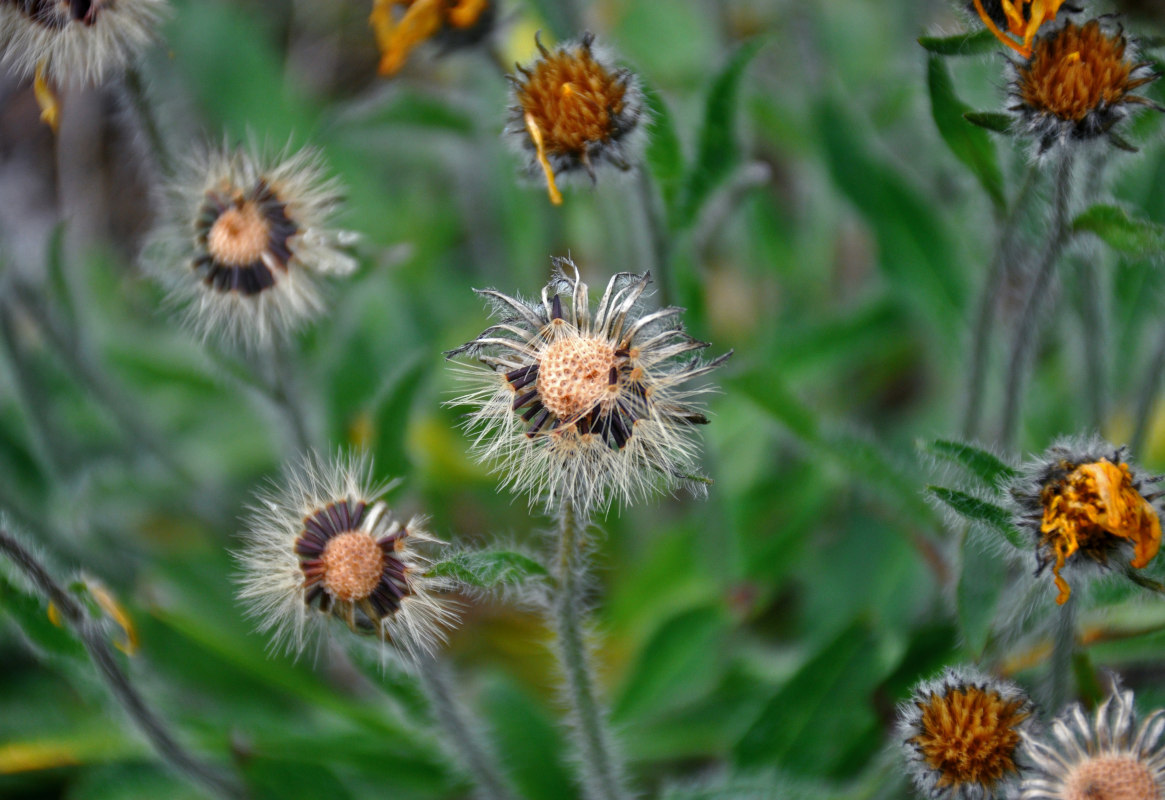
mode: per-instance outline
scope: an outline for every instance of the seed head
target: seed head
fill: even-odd
[[[56,83],[100,83],[109,72],[121,70],[155,38],[157,25],[169,5],[163,0],[0,0],[0,63],[22,77],[30,75],[43,63],[46,75]]]
[[[450,604],[438,594],[447,587],[443,582],[424,574],[429,562],[417,546],[435,542],[416,517],[403,524],[379,498],[386,487],[371,483],[369,462],[361,457],[341,455],[329,461],[311,454],[287,469],[283,481],[258,494],[244,533],[244,547],[237,556],[243,568],[241,595],[260,630],[273,632],[272,648],[301,653],[307,639],[330,615],[342,619],[353,632],[373,634],[411,654],[430,651],[445,637],[442,628],[454,619]]]
[[[1132,92],[1158,78],[1149,63],[1137,59],[1121,28],[1112,29],[1094,18],[1082,26],[1069,22],[1036,38],[1029,60],[1012,65],[1014,73],[1009,95],[1015,100],[1010,109],[1018,114],[1021,132],[1035,141],[1040,153],[1069,140],[1087,140],[1106,136],[1119,147],[1130,149],[1114,128],[1131,113],[1131,107],[1139,105],[1161,109],[1154,102]]]
[[[1160,477],[1141,477],[1124,459],[1125,451],[1098,441],[1083,442],[1068,440],[1053,446],[1040,457],[1026,464],[1009,489],[1017,526],[1029,531],[1035,542],[1037,573],[1051,564],[1059,605],[1067,601],[1072,590],[1062,573],[1090,564],[1105,568],[1120,564],[1141,570],[1157,555],[1162,540],[1159,512],[1152,502],[1158,495],[1145,496],[1142,486],[1160,481]]]
[[[583,169],[595,181],[595,169],[605,162],[627,171],[636,160],[644,112],[644,100],[636,78],[629,70],[618,68],[595,46],[593,34],[586,33],[581,39],[547,50],[536,37],[540,58],[527,67],[517,66],[518,76],[508,76],[512,86],[511,121],[506,131],[529,158],[528,171],[533,177],[541,168],[553,203],[562,203],[555,178]]]
[[[1013,684],[988,676],[966,667],[948,669],[940,679],[924,682],[915,688],[911,700],[899,709],[898,733],[902,741],[909,772],[919,792],[929,800],[988,800],[1017,776],[1016,755],[1022,732],[1032,724],[1033,706],[1023,691]]]
[[[492,30],[497,7],[493,0],[374,0],[370,21],[381,55],[379,69],[380,75],[393,76],[404,66],[411,51],[425,40],[433,39],[448,49],[470,45],[482,40]],[[398,19],[393,16],[393,7],[404,7],[404,12]]]
[[[187,321],[205,338],[212,336],[248,347],[261,347],[286,334],[323,309],[316,274],[346,274],[355,269],[355,262],[341,247],[355,240],[354,234],[329,228],[330,219],[340,204],[339,184],[326,177],[317,152],[310,149],[273,158],[225,146],[197,152],[184,167],[184,173],[166,188],[162,216],[144,251],[145,267],[170,288],[171,301],[184,308]]]
[[[1025,774],[1021,787],[1021,800],[1165,800],[1165,749],[1160,740],[1165,727],[1165,710],[1155,710],[1137,730],[1132,692],[1118,689],[1097,710],[1095,720],[1088,720],[1079,704],[1069,708],[1052,724],[1052,742],[1025,734],[1023,751],[1032,766]]]
[[[548,502],[566,498],[584,507],[607,505],[614,496],[629,503],[655,486],[671,487],[691,479],[696,455],[692,426],[707,422],[696,399],[709,388],[685,386],[723,363],[729,354],[706,363],[693,354],[709,346],[686,335],[678,319],[680,308],[645,311],[642,302],[650,276],[622,273],[611,279],[596,309],[591,312],[588,289],[570,259],[556,259],[556,275],[542,291],[541,302],[531,303],[490,290],[478,292],[489,300],[499,321],[474,340],[446,354],[472,356],[482,365],[468,367],[462,372],[472,391],[452,402],[473,407],[465,426],[475,435],[475,453],[502,474],[504,484]]]

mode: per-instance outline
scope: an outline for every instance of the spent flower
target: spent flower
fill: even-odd
[[[1055,19],[1062,6],[1069,10],[1075,8],[1063,0],[972,0],[972,6],[988,29],[1003,43],[1025,58],[1030,57],[1032,50],[1032,41],[1042,25]]]
[[[1051,741],[1025,734],[1023,751],[1031,765],[1025,774],[1021,787],[1021,800],[1165,800],[1165,744],[1161,741],[1165,728],[1165,710],[1155,710],[1137,727],[1132,691],[1117,689],[1096,711],[1094,719],[1089,719],[1079,705],[1074,705],[1058,717],[1051,726]]]
[[[1159,482],[1161,476],[1145,476],[1125,460],[1125,448],[1115,448],[1099,440],[1066,439],[1052,446],[1045,453],[1024,465],[1009,487],[1015,526],[1027,531],[1034,544],[1038,574],[1050,565],[1058,593],[1057,604],[1065,603],[1072,592],[1064,574],[1086,572],[1089,567],[1141,569],[1148,565],[1160,549],[1161,529],[1159,510],[1154,504],[1159,494],[1145,494],[1145,486]]]
[[[1033,725],[1034,707],[1025,693],[1013,683],[992,677],[968,667],[949,668],[939,678],[923,682],[916,686],[909,701],[899,708],[898,736],[902,743],[909,773],[918,791],[928,800],[989,800],[1018,778],[1017,754],[1022,737]]]
[[[455,618],[450,602],[439,594],[448,587],[443,579],[425,575],[430,562],[421,549],[441,543],[424,530],[422,518],[398,519],[380,497],[388,486],[372,482],[370,461],[358,455],[324,458],[312,453],[286,469],[282,481],[259,492],[244,531],[244,546],[236,556],[242,567],[240,596],[260,631],[273,633],[272,648],[298,654],[331,616],[339,618],[354,632],[372,634],[411,655],[431,652],[444,637],[444,628]]]
[[[710,388],[688,384],[721,365],[732,353],[705,362],[696,354],[710,345],[688,336],[678,318],[682,310],[673,306],[649,312],[643,301],[651,277],[629,273],[615,274],[592,312],[588,289],[571,260],[555,258],[556,272],[535,303],[490,290],[478,291],[488,300],[498,321],[473,340],[445,355],[474,357],[481,366],[469,366],[463,373],[472,390],[452,403],[472,407],[465,426],[475,437],[475,453],[503,476],[503,484],[549,502],[568,498],[585,509],[618,498],[628,503],[660,485],[668,488],[693,480],[697,450],[692,426],[708,422],[697,399]]]
[[[404,65],[413,49],[423,42],[432,39],[447,47],[466,46],[481,40],[492,30],[496,12],[496,0],[375,0],[369,21],[375,35],[381,55],[379,73],[388,76],[395,75]],[[395,7],[403,7],[403,13],[397,17],[392,13]]]
[[[289,333],[323,309],[317,274],[345,275],[355,270],[356,262],[343,248],[355,240],[354,234],[331,227],[331,218],[342,203],[339,183],[326,175],[318,153],[312,148],[270,156],[251,148],[235,148],[225,145],[198,150],[185,164],[181,174],[166,187],[161,217],[144,251],[145,266],[169,288],[172,303],[184,308],[186,320],[205,338],[212,337],[257,348]]]
[[[638,80],[631,71],[615,66],[612,58],[595,45],[593,34],[587,33],[577,40],[564,43],[549,51],[536,36],[540,57],[528,66],[516,65],[518,75],[507,76],[511,84],[510,122],[505,131],[529,159],[528,172],[534,176],[541,170],[545,177],[552,203],[562,203],[555,179],[582,170],[594,181],[596,168],[605,163],[627,171],[637,160],[643,137],[645,106]]]

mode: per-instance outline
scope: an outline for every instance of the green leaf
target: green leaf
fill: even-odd
[[[650,115],[650,131],[645,155],[647,164],[663,198],[668,220],[675,220],[677,212],[677,205],[686,167],[683,151],[670,111],[661,95],[653,87],[644,87],[645,102]]]
[[[987,486],[998,488],[1007,480],[1015,476],[1017,471],[993,454],[987,451],[959,441],[938,439],[923,444],[921,448],[924,452],[961,466]]]
[[[866,623],[856,621],[805,663],[773,696],[734,748],[734,760],[737,766],[747,768],[776,765],[800,774],[825,774],[836,764],[842,754],[864,736],[873,721],[870,695],[881,677],[882,668],[877,658],[877,642]]]
[[[1010,134],[1013,120],[1008,114],[1000,112],[983,112],[967,111],[962,115],[965,120],[981,128],[994,132],[1004,134]]]
[[[965,116],[971,109],[956,96],[954,85],[947,63],[940,57],[932,55],[928,60],[927,76],[932,115],[941,136],[956,157],[975,175],[997,209],[1003,210],[1006,205],[1003,177],[994,143],[986,132],[968,123]]]
[[[498,674],[488,681],[483,689],[480,702],[488,723],[495,751],[503,756],[505,770],[512,778],[521,797],[531,800],[564,800],[578,796],[571,774],[563,762],[564,746],[556,722],[544,707],[538,703],[528,690],[512,678]]]
[[[41,597],[24,589],[18,582],[10,579],[5,574],[5,565],[0,570],[0,612],[10,616],[27,638],[29,643],[43,655],[53,657],[63,657],[71,659],[87,659],[83,645],[67,627],[59,626],[50,619],[47,605]]]
[[[695,162],[689,175],[678,219],[674,221],[677,227],[685,227],[695,221],[705,201],[739,163],[740,159],[737,124],[737,111],[740,83],[745,70],[763,43],[763,39],[755,39],[738,47],[715,79],[706,98],[704,118]]]
[[[973,32],[945,37],[922,36],[918,40],[919,44],[932,54],[943,56],[965,56],[976,55],[996,51],[999,47],[999,42],[989,30],[984,28]]]
[[[1021,550],[1026,549],[1024,536],[1012,523],[1012,514],[1002,507],[960,491],[936,486],[928,486],[927,492],[942,502],[958,514],[970,521],[980,523],[1003,536],[1015,548]]]
[[[972,657],[978,657],[984,650],[991,635],[991,627],[1006,578],[1006,571],[994,548],[980,546],[974,542],[972,531],[966,531],[963,538],[961,570],[956,590],[957,618],[964,645]]]
[[[478,588],[494,588],[507,585],[519,585],[531,578],[543,578],[549,575],[548,569],[536,560],[518,552],[484,550],[458,553],[449,559],[432,564],[427,575],[451,578],[466,585]]]
[[[645,644],[612,711],[613,718],[617,721],[661,711],[694,701],[713,688],[718,676],[717,666],[722,662],[722,645],[727,626],[725,615],[719,607],[705,606],[684,611],[670,618],[660,626]]]
[[[1141,256],[1157,254],[1165,250],[1165,226],[1142,218],[1132,217],[1122,208],[1109,205],[1095,205],[1078,215],[1073,222],[1073,230],[1077,232],[1087,232],[1095,234],[1115,250]]]

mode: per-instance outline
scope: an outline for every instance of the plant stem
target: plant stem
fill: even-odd
[[[979,302],[972,339],[971,369],[968,382],[966,407],[963,424],[963,437],[970,440],[977,435],[982,410],[988,346],[991,337],[992,325],[1000,291],[1009,264],[1013,263],[1015,241],[1022,215],[1040,174],[1035,164],[1028,167],[1023,180],[1006,218],[997,243]]]
[[[449,672],[445,664],[432,656],[419,658],[416,667],[436,718],[442,729],[449,738],[450,744],[460,756],[477,786],[480,797],[486,800],[509,800],[515,796],[507,781],[498,769],[499,759],[490,752],[470,718],[469,712],[457,698],[451,684]]]
[[[1165,327],[1162,327],[1162,334],[1145,379],[1138,395],[1135,416],[1134,430],[1130,443],[1130,451],[1134,457],[1143,458],[1143,451],[1148,433],[1149,426],[1156,403],[1163,374],[1165,374]]]
[[[635,180],[639,203],[646,220],[651,258],[651,270],[659,287],[661,306],[666,307],[671,305],[676,294],[673,284],[674,277],[671,270],[670,259],[669,235],[660,202],[651,176],[645,164],[641,164],[634,168],[636,172]]]
[[[127,98],[135,114],[160,171],[166,177],[172,176],[173,162],[146,90],[141,74],[134,64],[126,69],[124,84]]]
[[[147,704],[137,691],[112,650],[102,625],[93,623],[80,603],[59,585],[44,566],[16,539],[0,528],[0,548],[59,612],[79,637],[110,691],[162,759],[182,775],[206,788],[216,797],[243,798],[247,796],[241,787],[218,770],[189,754],[170,732],[166,724]]]
[[[1005,387],[1005,402],[999,442],[1006,448],[1012,448],[1017,433],[1023,389],[1039,328],[1039,323],[1045,297],[1050,293],[1050,286],[1057,262],[1070,237],[1069,210],[1072,191],[1072,154],[1065,150],[1054,178],[1055,194],[1052,225],[1047,244],[1035,276],[1030,286],[1015,329]]]
[[[590,800],[617,800],[628,796],[621,782],[623,770],[614,753],[604,714],[596,699],[588,649],[584,640],[584,608],[585,564],[582,551],[587,520],[578,516],[573,500],[565,498],[560,509],[558,550],[555,566],[557,594],[553,601],[555,647],[566,684],[566,694],[571,724],[575,731],[580,752],[579,766],[585,796]]]
[[[1051,664],[1050,689],[1050,708],[1053,713],[1058,713],[1070,699],[1072,662],[1076,645],[1076,602],[1074,597],[1070,597],[1060,609],[1055,622],[1056,627],[1053,633],[1053,648]]]

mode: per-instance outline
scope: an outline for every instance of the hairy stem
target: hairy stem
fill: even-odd
[[[1050,294],[1050,286],[1057,262],[1070,237],[1069,210],[1072,191],[1072,156],[1066,150],[1053,177],[1055,192],[1053,215],[1048,241],[1034,278],[1030,286],[1015,329],[1005,387],[1005,401],[1000,436],[1001,445],[1007,449],[1014,445],[1018,429],[1022,394],[1037,336],[1045,298]]]
[[[1014,249],[1020,221],[1040,174],[1037,166],[1033,164],[1027,169],[1025,176],[1003,224],[979,301],[972,338],[971,366],[966,394],[967,400],[963,423],[963,436],[969,440],[977,435],[981,417],[985,380],[987,355],[995,312],[1008,265],[1014,262],[1015,254]]]
[[[560,512],[558,550],[555,566],[557,594],[553,601],[553,618],[555,634],[555,648],[566,685],[566,695],[571,723],[576,735],[584,794],[590,800],[614,800],[627,797],[622,781],[623,770],[614,752],[604,713],[595,696],[595,681],[592,673],[588,649],[584,637],[585,568],[583,560],[584,535],[588,520],[578,515],[573,501],[568,498],[563,500]]]
[[[499,759],[491,753],[471,720],[469,711],[456,697],[447,667],[434,657],[423,657],[418,661],[417,669],[434,713],[452,748],[461,759],[478,788],[478,796],[486,800],[509,800],[515,796],[506,779],[498,768]]]
[[[1050,668],[1050,709],[1057,713],[1071,698],[1072,661],[1076,645],[1076,602],[1074,597],[1070,597],[1060,608],[1055,621],[1055,629],[1053,633],[1053,649]]]
[[[57,610],[79,637],[105,683],[117,701],[164,761],[182,775],[206,788],[213,796],[242,799],[247,796],[242,788],[214,767],[201,761],[186,751],[169,730],[162,718],[150,708],[134,686],[113,652],[102,626],[91,621],[82,605],[58,583],[31,552],[5,530],[0,529],[0,548]]]

